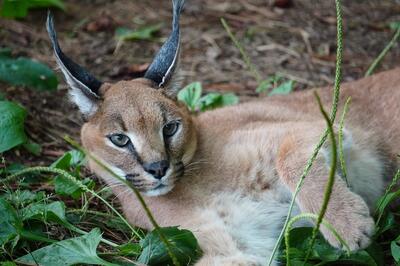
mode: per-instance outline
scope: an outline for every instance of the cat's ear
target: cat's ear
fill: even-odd
[[[70,87],[69,93],[73,102],[78,106],[80,110],[85,116],[89,116],[95,113],[98,107],[99,102],[101,98],[99,93],[102,83],[82,67],[77,64],[64,54],[59,45],[56,32],[54,27],[53,16],[49,11],[48,13],[46,27],[53,47],[56,60],[66,80]]]
[[[155,57],[153,61],[145,74],[145,78],[149,79],[155,83],[158,88],[164,89],[167,95],[171,97],[176,97],[181,85],[178,70],[180,46],[180,27],[179,23],[180,15],[184,5],[185,0],[172,0],[173,4],[173,11],[172,32]]]

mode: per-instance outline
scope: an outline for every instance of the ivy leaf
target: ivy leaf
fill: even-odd
[[[23,57],[15,59],[4,56],[0,56],[0,80],[8,83],[12,85],[17,85],[29,87],[44,91],[47,90],[56,90],[58,83],[57,78],[54,72],[47,66],[41,63],[28,58],[23,58]]]
[[[168,240],[172,247],[172,252],[174,253],[181,265],[187,265],[196,261],[202,254],[197,241],[193,234],[188,230],[182,229],[178,229],[178,227],[166,227],[160,229]],[[140,245],[142,246],[143,250],[138,260],[138,262],[148,265],[172,265],[172,261],[167,251],[156,230],[152,230],[144,239],[140,241]]]
[[[64,203],[60,201],[56,201],[49,204],[43,203],[33,203],[26,207],[20,210],[22,221],[36,219],[44,222],[48,222],[52,221],[57,223],[62,224],[68,223],[65,216],[65,207]]]
[[[189,110],[193,112],[197,110],[196,109],[202,93],[202,86],[200,82],[193,82],[186,86],[181,90],[179,91],[177,96],[178,100],[184,103],[188,106]]]
[[[116,265],[106,261],[97,256],[96,250],[101,238],[100,229],[96,228],[87,234],[82,236],[61,241],[39,249],[17,259],[16,262],[23,264],[33,265],[50,266],[56,265],[61,266],[66,266],[78,264],[88,264],[97,265],[114,266]]]
[[[8,150],[26,142],[27,141],[27,137],[24,131],[24,124],[25,118],[27,114],[26,110],[22,107],[15,103],[7,101],[0,101],[0,153]]]

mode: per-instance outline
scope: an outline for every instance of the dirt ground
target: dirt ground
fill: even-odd
[[[333,83],[335,60],[336,38],[335,9],[333,0],[295,0],[291,1],[283,0],[188,0],[182,18],[182,51],[181,64],[186,83],[200,80],[207,91],[235,92],[244,99],[258,96],[255,92],[257,84],[249,72],[237,49],[231,41],[220,22],[220,18],[225,18],[248,52],[252,61],[265,78],[274,73],[278,73],[297,82],[296,89],[304,89]],[[160,45],[160,40],[169,34],[171,15],[171,2],[164,0],[65,0],[68,12],[54,11],[61,45],[66,53],[104,81],[115,81],[140,77]],[[60,84],[57,92],[39,92],[28,89],[10,87],[0,82],[0,91],[5,92],[6,98],[18,101],[28,109],[27,128],[29,136],[43,147],[42,156],[36,157],[24,151],[14,151],[5,155],[6,160],[27,163],[34,165],[49,163],[69,148],[61,137],[67,134],[78,140],[80,126],[83,121],[76,109],[66,98],[67,88],[60,75]],[[393,34],[388,27],[389,22],[400,21],[400,2],[396,0],[353,0],[343,1],[344,31],[344,52],[343,73],[344,81],[354,80],[363,76],[369,65],[390,40]],[[32,57],[56,68],[44,26],[46,10],[33,10],[27,18],[19,21],[0,19],[0,47],[10,47],[15,55]],[[116,51],[115,29],[122,26],[134,29],[146,25],[152,25],[160,22],[164,24],[155,41],[136,41],[126,42]],[[400,50],[398,44],[388,55],[380,67],[379,71],[400,66]]]

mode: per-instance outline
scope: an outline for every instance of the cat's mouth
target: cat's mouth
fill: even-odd
[[[171,191],[173,189],[174,185],[175,184],[170,185],[160,184],[159,185],[152,189],[144,191],[142,192],[147,196],[159,196],[164,195]]]
[[[178,163],[174,165],[174,168],[167,172],[166,176],[161,179],[151,183],[152,184],[143,184],[144,182],[142,180],[138,179],[139,175],[127,175],[127,180],[131,182],[132,185],[136,188],[142,193],[147,196],[159,196],[164,195],[171,191],[174,187],[176,182],[184,175],[184,166],[182,162],[178,162]]]

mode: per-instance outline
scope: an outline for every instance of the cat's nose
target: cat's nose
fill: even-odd
[[[157,179],[161,179],[166,173],[169,167],[169,161],[165,160],[163,160],[161,161],[148,163],[144,163],[143,166],[144,170],[148,173],[152,175]]]

